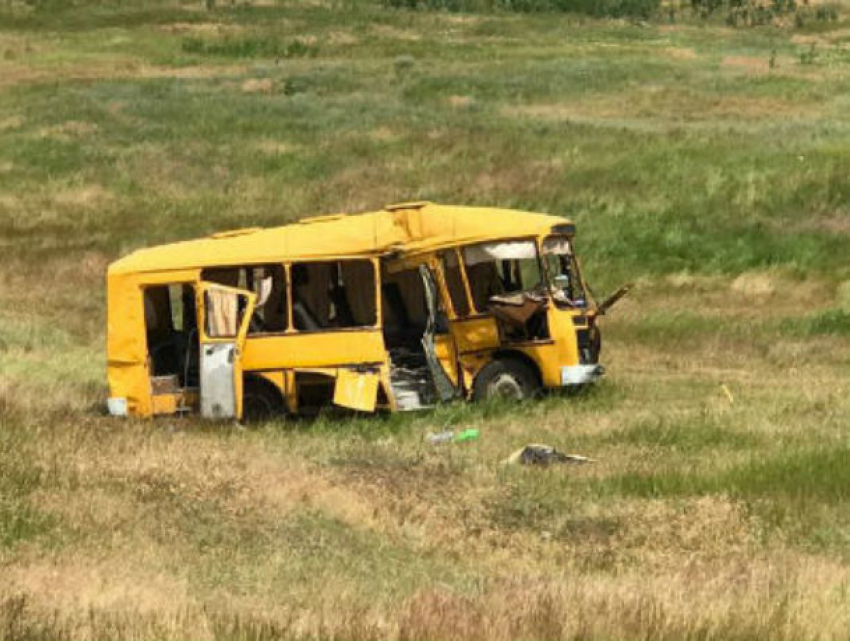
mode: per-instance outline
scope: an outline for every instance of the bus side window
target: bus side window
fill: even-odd
[[[287,329],[287,302],[286,281],[283,266],[278,264],[204,269],[200,278],[205,281],[252,291],[257,295],[255,310],[249,325],[248,335],[252,336],[282,332]]]
[[[377,314],[374,265],[368,260],[345,260],[347,261],[296,263],[291,267],[293,320],[295,329],[303,331],[314,331],[376,326]]]

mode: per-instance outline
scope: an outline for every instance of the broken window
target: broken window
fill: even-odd
[[[390,273],[384,268],[381,281],[382,299],[383,331],[389,345],[410,342],[417,346],[424,331],[428,316],[423,280],[417,268]]]
[[[202,280],[247,290],[254,292],[257,297],[254,313],[250,321],[248,335],[252,336],[285,331],[288,327],[287,314],[287,293],[286,282],[283,265],[268,265],[207,269],[202,272]]]
[[[541,251],[556,302],[579,306],[585,306],[586,298],[579,274],[578,268],[569,239],[563,236],[550,236],[543,240]]]
[[[297,330],[312,331],[375,326],[377,318],[374,266],[370,260],[348,260],[344,261],[300,263],[293,264],[291,271],[293,324]]]
[[[470,314],[469,304],[461,270],[460,262],[458,258],[457,250],[452,249],[441,254],[441,258],[444,276],[454,310],[457,317],[464,317]]]
[[[535,244],[533,241],[504,241],[468,246],[463,249],[464,263],[474,305],[479,312],[485,312],[491,297],[517,292],[538,290],[543,287],[543,282]]]

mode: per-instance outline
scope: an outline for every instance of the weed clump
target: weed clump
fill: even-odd
[[[297,39],[287,43],[272,37],[256,37],[209,39],[198,37],[190,37],[183,40],[181,47],[185,53],[234,58],[294,58],[315,57],[319,51],[317,45]]]

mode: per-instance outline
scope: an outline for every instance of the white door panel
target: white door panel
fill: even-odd
[[[234,363],[235,347],[234,343],[211,343],[203,346],[201,353],[200,371],[201,403],[201,415],[206,418],[222,419],[235,417],[236,411],[234,377]]]

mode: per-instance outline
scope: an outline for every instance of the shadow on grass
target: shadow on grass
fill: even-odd
[[[495,399],[484,402],[475,402],[459,400],[436,405],[432,408],[408,412],[379,411],[374,414],[363,413],[336,407],[324,407],[318,414],[310,416],[287,416],[253,426],[258,430],[269,431],[273,430],[357,435],[366,438],[381,438],[415,432],[425,428],[433,432],[452,430],[456,431],[498,419],[503,422],[524,421],[568,408],[573,412],[585,413],[611,410],[626,397],[623,390],[612,384],[603,383],[574,390],[553,390],[538,398],[519,402]]]

